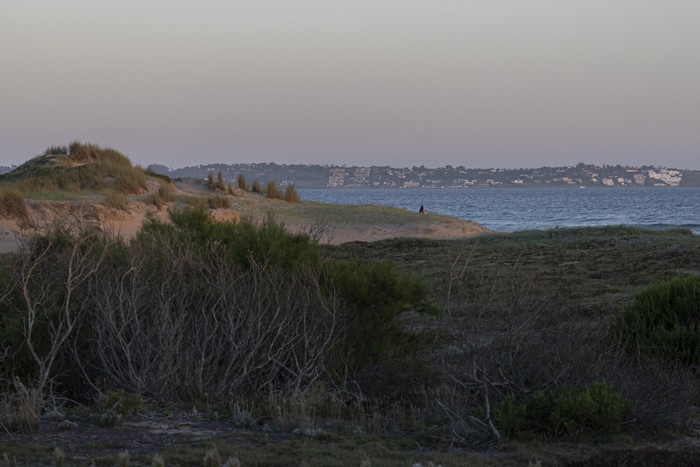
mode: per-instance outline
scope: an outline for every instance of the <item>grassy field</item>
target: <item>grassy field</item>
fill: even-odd
[[[326,254],[336,258],[362,258],[366,260],[389,259],[404,269],[415,272],[428,281],[437,302],[445,300],[450,277],[459,274],[459,292],[466,293],[465,302],[460,306],[465,312],[487,294],[496,297],[509,297],[514,287],[527,289],[534,300],[544,303],[555,303],[561,306],[561,312],[569,316],[603,318],[617,312],[621,305],[630,301],[635,293],[648,284],[672,278],[678,275],[700,274],[700,239],[687,231],[656,231],[622,227],[602,227],[597,228],[560,229],[487,235],[463,240],[398,239],[368,243],[358,242],[326,248]]]
[[[690,377],[691,388],[667,385],[689,375],[646,364],[631,369],[630,363],[601,349],[609,323],[643,286],[682,275],[700,275],[700,238],[685,231],[652,231],[621,227],[605,227],[492,234],[464,240],[399,239],[323,246],[322,256],[335,259],[359,259],[363,262],[391,261],[401,269],[421,277],[427,284],[437,313],[420,319],[407,312],[404,324],[434,331],[431,357],[440,373],[466,388],[475,381],[463,375],[479,362],[480,371],[500,367],[504,382],[525,387],[529,379],[544,378],[538,371],[561,371],[560,378],[573,382],[597,375],[610,380],[637,403],[639,420],[633,422],[618,436],[600,438],[593,435],[577,442],[554,440],[509,441],[463,444],[464,438],[430,425],[451,424],[442,413],[403,413],[400,417],[420,419],[410,430],[388,408],[366,409],[364,416],[395,421],[372,430],[367,418],[353,431],[350,419],[309,411],[303,420],[285,426],[272,416],[259,412],[253,425],[242,429],[207,403],[195,404],[196,414],[186,407],[153,407],[111,428],[90,428],[95,423],[89,409],[74,412],[70,418],[95,435],[92,440],[47,421],[41,434],[30,436],[0,432],[0,456],[5,453],[9,461],[57,463],[54,448],[62,448],[69,464],[126,465],[124,451],[129,451],[129,465],[150,465],[156,452],[167,465],[218,465],[230,458],[244,465],[363,465],[370,466],[427,465],[525,465],[540,461],[546,466],[598,460],[603,465],[666,458],[692,462],[697,456],[687,428],[675,415],[697,403],[697,391],[691,390],[697,375]],[[149,437],[148,423],[167,423],[176,419],[192,427],[192,436]],[[341,207],[311,206],[325,214],[334,209],[333,220],[348,216]],[[494,361],[475,348],[502,352]],[[649,389],[660,386],[659,377],[666,378],[660,394]],[[376,208],[385,222],[388,208]],[[511,367],[503,369],[507,353]],[[664,406],[659,400],[674,398]],[[319,213],[309,209],[310,218]],[[452,354],[445,349],[459,349]]]

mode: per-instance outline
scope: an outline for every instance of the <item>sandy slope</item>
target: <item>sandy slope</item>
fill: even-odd
[[[211,211],[214,217],[221,220],[232,220],[244,217],[259,221],[270,215],[284,224],[290,231],[311,233],[322,242],[336,244],[354,241],[372,241],[400,237],[413,237],[443,239],[463,238],[480,234],[489,230],[477,223],[434,214],[420,214],[397,209],[374,206],[336,206],[310,202],[288,203],[278,200],[270,200],[263,196],[239,191],[231,197],[232,209],[218,209]],[[167,207],[184,206],[186,196],[205,196],[209,194],[198,182],[183,183],[177,184],[178,201],[160,209],[148,203],[146,195],[130,196],[128,212],[106,207],[100,203],[100,198],[86,198],[79,201],[27,201],[29,220],[0,219],[0,253],[18,249],[17,238],[58,222],[74,225],[89,225],[128,238],[134,236],[149,213],[163,219],[167,219]]]

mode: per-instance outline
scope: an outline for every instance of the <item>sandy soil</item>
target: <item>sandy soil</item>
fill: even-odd
[[[452,239],[474,236],[489,231],[475,222],[431,214],[422,215],[406,211],[392,210],[392,215],[401,219],[384,222],[378,213],[366,214],[370,207],[342,208],[352,210],[352,216],[336,213],[330,216],[331,219],[343,216],[343,222],[313,222],[305,210],[319,209],[319,205],[292,204],[249,193],[236,192],[236,196],[229,197],[233,200],[231,209],[216,209],[211,211],[214,218],[225,221],[238,219],[244,216],[259,221],[272,212],[290,231],[311,233],[322,243],[338,244],[356,241],[373,241],[401,237]],[[99,198],[86,198],[79,201],[27,201],[28,219],[0,219],[0,253],[16,251],[21,238],[59,222],[77,226],[89,225],[128,238],[134,237],[149,213],[166,220],[168,207],[185,204],[181,201],[160,209],[147,202],[146,195],[130,196],[128,212],[106,207]],[[204,196],[210,193],[197,182],[178,182],[176,191],[181,200],[186,196]],[[333,207],[324,206],[325,212],[333,211]]]

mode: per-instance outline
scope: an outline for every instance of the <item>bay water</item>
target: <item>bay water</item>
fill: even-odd
[[[472,220],[496,231],[513,231],[529,229],[547,229],[561,227],[623,225],[657,229],[686,228],[700,236],[700,188],[666,187],[602,188],[479,188],[451,189],[298,189],[299,194],[303,200],[355,205],[370,204],[393,206],[417,212],[422,205],[426,211]]]

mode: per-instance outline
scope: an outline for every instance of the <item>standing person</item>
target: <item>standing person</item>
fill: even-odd
[[[422,214],[426,213],[425,212],[424,207],[422,204],[419,209],[419,213]]]

